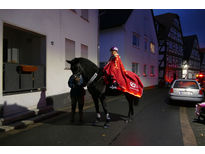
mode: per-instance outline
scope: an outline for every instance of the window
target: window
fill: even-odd
[[[132,65],[132,72],[136,74],[138,74],[138,63],[133,62]]]
[[[140,42],[139,37],[140,36],[135,33],[133,33],[133,37],[132,42],[133,46],[139,48],[139,44]]]
[[[153,53],[155,53],[155,46],[153,42],[150,42],[150,51]]]
[[[65,59],[68,60],[73,60],[71,59],[75,58],[75,41],[71,40],[66,38],[65,41]],[[65,63],[65,67],[68,68],[69,66],[69,65],[66,61]]]
[[[81,12],[81,17],[86,20],[88,21],[88,9],[82,9]]]
[[[8,48],[7,54],[8,52],[7,58],[7,62],[10,63],[19,63],[19,49],[17,48]]]
[[[150,76],[153,77],[155,76],[154,71],[154,66],[151,66],[150,69]]]
[[[144,65],[143,74],[144,77],[148,76],[147,75],[147,67],[148,66]]]
[[[83,44],[81,44],[81,56],[85,58],[88,58],[88,46],[87,46]]]
[[[199,88],[196,82],[194,81],[176,81],[174,87],[175,88],[182,88],[189,89],[187,88],[194,89],[199,89]]]
[[[29,92],[38,91],[46,87],[46,36],[16,26],[4,23],[3,26],[3,73],[2,71],[3,77],[3,95],[7,95],[21,93]]]

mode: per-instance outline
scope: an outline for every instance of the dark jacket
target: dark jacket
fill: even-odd
[[[71,89],[70,94],[72,96],[83,96],[85,95],[85,91],[82,85],[83,83],[83,79],[81,75],[79,76],[75,76],[73,75],[69,78],[68,85]],[[76,80],[76,78],[79,78],[79,80]]]

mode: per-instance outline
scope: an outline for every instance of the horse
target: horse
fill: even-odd
[[[117,96],[123,94],[124,94],[129,104],[128,118],[127,122],[131,121],[134,114],[134,112],[133,105],[137,105],[139,101],[139,98],[132,95],[128,93],[119,91],[119,90],[109,88],[109,85],[106,84],[104,78],[104,71],[91,61],[85,58],[79,57],[81,58],[75,58],[70,61],[66,60],[70,65],[70,68],[73,74],[77,75],[81,74],[83,79],[83,87],[87,86],[87,88],[92,97],[93,101],[94,101],[96,113],[97,113],[96,122],[100,122],[101,117],[99,109],[99,101],[100,99],[103,109],[103,110],[106,116],[106,120],[104,126],[104,127],[108,127],[111,119],[109,114],[105,100],[106,96]]]

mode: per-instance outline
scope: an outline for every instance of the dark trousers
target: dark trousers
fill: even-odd
[[[74,113],[75,113],[77,102],[78,104],[78,106],[79,112],[83,112],[84,100],[84,96],[71,96],[72,111]]]
[[[84,95],[82,96],[72,96],[71,94],[71,99],[72,111],[72,115],[71,119],[73,122],[75,113],[76,110],[76,106],[78,102],[78,107],[79,111],[80,121],[84,120],[83,119],[83,113],[84,99]]]

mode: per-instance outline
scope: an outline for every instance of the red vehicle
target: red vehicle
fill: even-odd
[[[204,75],[200,73],[201,74],[197,74],[196,77],[196,79],[199,83],[201,87],[203,90],[204,92],[205,90],[205,75]]]

